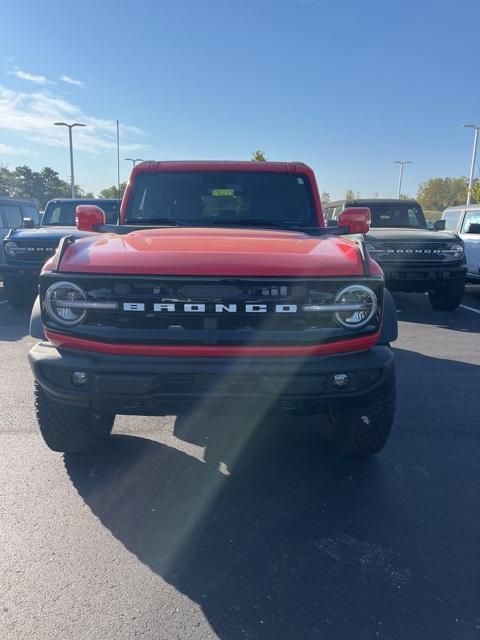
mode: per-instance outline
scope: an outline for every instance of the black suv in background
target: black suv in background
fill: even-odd
[[[49,201],[43,214],[40,228],[15,228],[10,230],[3,241],[4,260],[0,265],[0,271],[3,275],[4,293],[9,302],[16,307],[32,305],[37,293],[38,278],[43,265],[55,252],[60,239],[67,235],[81,236],[86,234],[77,230],[75,224],[75,210],[78,205],[87,204],[93,204],[99,206],[105,211],[107,223],[116,224],[118,220],[120,201],[116,199],[57,199]]]
[[[390,199],[356,199],[331,202],[324,207],[327,222],[338,220],[339,213],[344,209],[351,207],[369,207],[371,214],[371,225],[369,233],[365,236],[366,246],[371,256],[377,261],[384,271],[387,286],[391,291],[428,292],[431,305],[438,310],[454,310],[460,303],[464,294],[466,267],[463,242],[456,233],[437,230],[429,230],[422,208],[416,200]]]

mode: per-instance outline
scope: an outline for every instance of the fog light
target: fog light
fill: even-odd
[[[83,386],[87,384],[88,382],[88,376],[86,372],[82,371],[76,371],[72,373],[71,379],[72,383],[77,386]]]
[[[332,379],[333,384],[335,387],[340,389],[348,387],[350,383],[350,379],[348,375],[346,374],[342,373],[340,374],[335,374]]]

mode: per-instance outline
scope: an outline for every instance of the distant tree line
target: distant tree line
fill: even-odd
[[[38,172],[25,165],[23,165],[11,170],[6,166],[0,166],[0,195],[13,197],[33,199],[42,210],[48,201],[55,198],[64,197],[71,197],[71,190],[70,185],[59,177],[59,174],[50,167],[44,167]],[[76,194],[80,197],[93,197],[92,193],[86,192],[76,185]]]
[[[6,166],[0,164],[0,195],[33,199],[42,210],[48,201],[55,198],[63,197],[67,198],[71,196],[70,185],[59,177],[59,174],[50,167],[45,167],[38,171],[34,171],[26,165],[19,166],[14,169],[10,169]],[[426,211],[442,211],[447,207],[466,203],[468,184],[467,176],[459,177],[432,178],[420,184],[416,197]],[[127,182],[120,183],[120,189],[116,184],[99,191],[98,198],[122,198]],[[472,195],[472,203],[480,203],[480,180],[475,180]],[[75,186],[77,197],[93,198],[95,194],[83,190],[80,186]],[[347,189],[345,193],[345,200],[357,199],[361,197],[359,191],[355,192],[351,189]],[[252,155],[252,160],[260,162],[265,161],[266,157],[263,151],[257,150]],[[330,194],[325,191],[320,195],[324,204],[330,201]],[[409,197],[402,194],[402,198]],[[373,195],[378,198],[378,193]]]

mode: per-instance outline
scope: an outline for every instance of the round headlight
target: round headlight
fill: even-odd
[[[45,306],[49,317],[57,323],[66,326],[71,326],[79,324],[83,321],[87,313],[85,309],[78,308],[75,303],[87,301],[86,293],[78,285],[67,282],[57,282],[48,288],[45,295]]]
[[[462,244],[458,243],[451,243],[448,248],[450,252],[450,259],[458,259],[462,257],[464,250],[464,248]]]
[[[377,298],[373,290],[363,285],[351,285],[341,290],[334,299],[337,304],[344,304],[348,306],[348,310],[335,312],[335,317],[338,323],[344,327],[353,328],[359,328],[368,324],[377,311],[378,305]],[[356,307],[352,311],[352,306]]]
[[[12,241],[9,241],[5,243],[4,248],[5,254],[9,257],[15,257],[16,251],[18,247],[16,243]]]
[[[365,242],[365,247],[371,257],[374,257],[380,253],[382,253],[382,249],[381,249],[377,247],[372,243],[371,242],[367,242],[366,244]]]

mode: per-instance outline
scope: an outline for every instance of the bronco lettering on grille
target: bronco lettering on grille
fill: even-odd
[[[235,303],[223,304],[225,303],[180,303],[166,302],[164,303],[153,303],[151,311],[155,313],[206,313],[210,314],[235,313],[297,313],[298,309],[298,304],[247,303],[242,305]],[[144,312],[148,311],[145,303],[135,302],[125,302],[122,307],[123,311],[134,312]]]

